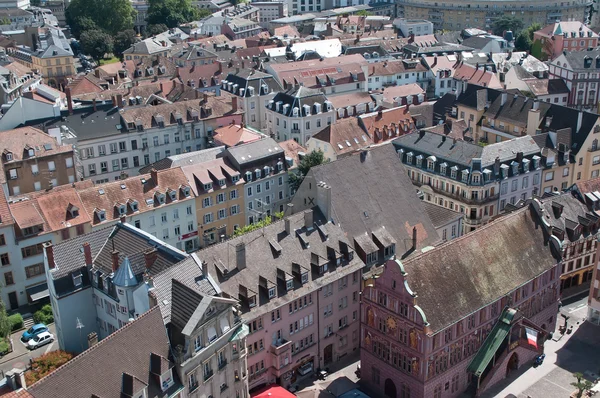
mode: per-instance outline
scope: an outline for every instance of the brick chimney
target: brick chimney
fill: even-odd
[[[161,93],[165,94],[163,93],[165,93],[164,90],[163,84],[161,81],[160,85],[160,89]]]
[[[204,105],[208,103],[208,95],[207,93],[203,93],[203,103]]]
[[[237,112],[238,110],[238,98],[237,96],[233,96],[232,99],[232,110],[233,112]]]
[[[235,246],[236,254],[236,266],[238,270],[242,270],[246,268],[246,262],[245,243],[243,242],[240,243]]]
[[[413,249],[416,250],[417,248],[417,230],[416,226],[414,227],[413,228],[413,232],[412,237]]]
[[[55,264],[53,249],[53,245],[49,242],[50,243],[45,243],[44,246],[45,251],[49,269],[54,269],[56,265]]]
[[[119,251],[115,250],[113,250],[112,253],[112,268],[113,272],[116,272],[118,270],[119,266]]]
[[[85,261],[86,266],[91,266],[92,264],[93,259],[92,258],[91,248],[88,242],[86,242],[83,244],[83,248]]]
[[[150,172],[151,176],[151,178],[155,184],[158,184],[158,173],[156,169],[152,168]]]
[[[73,108],[72,99],[71,88],[66,86],[65,91],[69,115],[72,115],[73,113]]]
[[[98,336],[96,332],[91,332],[93,333],[88,334],[87,338],[88,342],[88,348],[92,347],[93,346],[98,343]]]
[[[152,265],[153,265],[157,258],[157,254],[158,252],[156,248],[152,248],[147,250],[144,252],[145,265],[146,269],[150,269]]]
[[[117,105],[119,108],[123,108],[123,95],[121,94],[117,94],[116,98],[117,102]]]
[[[93,111],[95,112],[97,111],[97,107],[96,98],[94,98],[92,102],[93,107]]]

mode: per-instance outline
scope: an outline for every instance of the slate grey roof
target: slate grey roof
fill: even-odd
[[[217,290],[217,286],[211,278],[204,275],[200,266],[195,260],[193,255],[188,258],[154,276],[153,280],[154,288],[154,293],[162,313],[165,324],[171,322],[172,300],[172,291],[175,281],[198,293],[201,296],[216,296],[221,292]]]
[[[242,69],[238,72],[228,74],[225,80],[233,83],[244,89],[244,97],[250,97],[251,93],[247,88],[252,87],[255,95],[264,95],[273,93],[283,91],[282,87],[276,79],[272,75],[253,69]],[[239,91],[235,94],[239,96]],[[263,88],[266,87],[266,93]]]
[[[491,103],[489,107],[483,116],[521,126],[527,126],[529,110],[531,110],[535,101],[525,96],[516,94],[512,95],[507,93],[506,98],[506,102],[502,105],[502,95],[497,96],[495,100]],[[540,120],[544,118],[551,107],[551,104],[542,101],[538,101],[539,104]]]
[[[440,228],[446,226],[452,222],[456,221],[459,218],[463,217],[462,213],[456,212],[452,210],[427,202],[423,201],[423,207],[426,212],[431,220],[435,228]]]
[[[591,51],[573,51],[567,52],[564,56],[569,64],[574,70],[578,70],[589,69],[590,71],[594,71],[598,70],[595,59],[600,56],[600,49],[596,49]],[[586,58],[592,58],[592,63],[589,68],[585,68],[584,62]]]
[[[404,148],[407,154],[410,150],[417,150],[422,153],[436,156],[438,162],[449,161],[469,168],[473,158],[480,158],[484,149],[478,145],[459,140],[454,143],[452,139],[445,139],[446,137],[433,133],[423,131],[419,133],[413,133],[402,136],[394,140],[394,145]]]
[[[432,329],[432,333],[436,333],[505,296],[555,266],[559,253],[553,254],[547,238],[529,207],[516,211],[478,229],[476,233],[470,233],[456,239],[404,262],[409,287],[418,297],[418,304],[423,311]]]
[[[118,269],[115,273],[113,277],[113,284],[117,286],[128,287],[137,286],[138,281],[133,271],[128,257],[125,258]]]
[[[277,155],[284,159],[285,155],[284,150],[280,147],[276,141],[269,137],[261,139],[245,144],[225,149],[225,156],[235,161],[238,165],[242,166],[248,163],[252,163],[259,160]]]
[[[597,227],[589,228],[583,228],[586,227],[595,226],[600,218],[596,213],[590,211],[586,205],[573,196],[570,191],[565,193],[541,200],[541,206],[544,210],[545,217],[545,221],[552,227],[553,231],[560,231],[564,234],[561,240],[568,242],[573,242],[587,238],[598,231]],[[576,231],[577,226],[581,227],[581,231]]]
[[[124,397],[123,388],[124,375],[135,378],[137,383],[148,386],[147,394],[148,398],[169,397],[183,387],[173,369],[174,385],[163,392],[156,376],[151,372],[157,368],[151,369],[151,358],[158,356],[164,363],[170,355],[169,341],[158,308],[154,308],[142,315],[132,322],[128,323],[106,338],[91,347],[28,388],[27,392],[33,397],[56,398],[107,397]]]
[[[383,226],[396,242],[396,252],[400,257],[412,248],[413,227],[417,227],[418,241],[417,246],[419,250],[427,246],[433,245],[439,241],[438,234],[424,209],[404,166],[399,159],[393,145],[382,145],[369,150],[364,158],[357,154],[312,168],[304,181],[323,182],[331,188],[332,213],[335,223],[340,225],[349,238],[355,238],[366,235],[371,240],[372,233]]]
[[[496,158],[498,157],[502,163],[515,158],[518,152],[523,152],[524,156],[532,155],[539,153],[540,149],[535,140],[530,136],[522,136],[524,137],[519,137],[509,140],[488,145],[484,147],[481,154],[482,166],[494,164]]]
[[[143,167],[139,170],[140,174],[148,174],[153,168],[157,170],[163,170],[171,168],[187,166],[189,165],[202,163],[219,158],[225,149],[225,146],[216,146],[218,147],[204,149],[200,150],[167,157]]]
[[[92,108],[88,108],[77,111],[70,116],[66,111],[60,117],[47,119],[42,122],[44,129],[52,128],[54,127],[59,128],[64,125],[74,132],[79,142],[87,140],[118,135],[123,132],[117,127],[122,125],[119,109],[110,105],[99,105],[96,112]],[[35,126],[39,124],[39,120],[29,123]]]
[[[251,319],[266,313],[344,276],[362,269],[365,265],[358,256],[354,255],[350,243],[339,226],[331,223],[323,224],[322,216],[309,210],[307,215],[314,214],[313,222],[306,228],[304,211],[288,217],[290,225],[290,233],[285,233],[285,221],[276,222],[266,227],[209,247],[196,253],[206,263],[209,274],[216,280],[226,297],[240,299],[240,293],[246,289],[250,292],[248,296],[256,295],[256,307],[249,308],[247,299],[241,299],[243,318]],[[288,279],[294,278],[294,289],[287,292],[285,281],[279,278],[279,274],[285,274]],[[269,299],[267,289],[259,286],[263,281],[266,285],[276,287],[276,297]],[[329,262],[328,269],[321,276],[313,264],[323,264]],[[295,266],[302,273],[308,273],[308,281],[302,285],[300,275],[294,272]],[[336,266],[332,258],[343,256],[341,264]],[[239,256],[237,251],[243,243],[245,256]],[[238,260],[245,258],[244,262]]]
[[[326,111],[325,102],[328,100],[320,90],[308,88],[303,86],[298,86],[279,93],[273,98],[273,104],[271,110],[275,111],[275,104],[280,101],[282,102],[280,113],[286,115],[284,116],[292,117],[294,108],[298,108],[300,115],[303,115],[303,106],[307,105],[311,107],[311,112],[316,112],[314,108],[314,104],[319,103],[322,107],[322,112]],[[289,104],[289,106],[286,113],[283,112],[283,105]]]

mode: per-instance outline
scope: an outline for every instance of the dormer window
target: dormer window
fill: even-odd
[[[237,183],[238,182],[240,177],[238,176],[240,175],[235,175],[231,177],[233,183]]]
[[[159,204],[159,205],[163,205],[165,202],[165,195],[161,193],[158,192],[155,194],[156,198],[156,199]]]
[[[276,288],[274,287],[272,287],[268,289],[268,292],[269,298],[274,298],[276,294]]]
[[[225,179],[224,179],[219,179],[218,182],[219,186],[223,187],[224,185],[225,187],[226,181]]]
[[[483,173],[484,175],[484,182],[489,182],[491,177],[491,170],[487,169],[485,169]]]
[[[212,188],[212,183],[205,183],[204,186],[204,190],[207,191],[211,190]]]
[[[31,157],[35,156],[35,152],[34,149],[30,148],[29,150],[28,148],[28,156]]]
[[[270,173],[270,167],[268,166],[266,166],[263,168],[265,176],[268,176]]]
[[[258,179],[262,178],[261,177],[261,171],[258,169],[256,169],[254,175],[255,173],[255,178]]]
[[[465,169],[465,170],[462,171],[462,182],[466,182],[465,183],[468,181],[469,171]]]
[[[457,179],[457,174],[458,168],[455,166],[454,165],[451,169],[451,178],[453,179]]]
[[[293,280],[291,279],[286,281],[286,290],[288,290],[289,291],[293,289]]]
[[[445,163],[440,164],[440,174],[445,175],[446,175],[447,165],[447,163],[443,162]]]
[[[417,157],[416,155],[416,165],[417,167],[421,167],[422,165],[423,156],[422,155],[418,155]]]
[[[256,297],[255,295],[248,297],[249,307],[252,308],[256,306]]]
[[[436,160],[437,160],[435,156],[431,156],[427,158],[427,169],[431,171],[433,171],[435,167]]]
[[[406,159],[406,163],[411,164],[412,164],[413,160],[413,154],[414,153],[410,152],[408,153],[407,154]]]
[[[474,173],[472,177],[472,184],[477,185],[481,184],[480,183],[481,177],[480,179],[480,174],[476,173]]]
[[[183,187],[182,190],[185,197],[189,197],[190,195],[190,188],[188,187]]]
[[[377,262],[378,257],[378,253],[376,251],[374,252],[368,253],[366,257],[366,264],[369,265],[373,264],[373,263]]]
[[[126,206],[123,204],[121,204],[117,206],[117,210],[120,216],[125,215],[126,213]]]
[[[384,248],[384,254],[385,258],[388,258],[394,255],[395,253],[395,244],[391,244],[391,245]]]
[[[518,163],[516,162],[512,162],[511,165],[513,175],[519,174],[518,173]]]
[[[251,182],[252,180],[252,173],[248,171],[248,172],[245,173],[245,176],[246,182]]]
[[[536,169],[540,167],[539,166],[540,157],[536,155],[532,158],[533,162],[533,166],[535,170]]]
[[[139,206],[138,201],[134,200],[131,200],[129,204],[132,212],[137,212],[139,210]]]
[[[177,196],[176,191],[172,190],[170,190],[169,193],[170,200],[173,201],[177,200]]]
[[[100,222],[105,221],[106,217],[106,215],[105,210],[101,209],[97,209],[96,212],[96,214]]]
[[[277,169],[278,173],[280,171],[282,171],[283,167],[283,162],[279,161],[278,163],[277,161]]]
[[[530,166],[529,167],[530,161],[529,159],[523,159],[523,170],[525,173],[529,172]]]
[[[308,272],[306,272],[302,274],[301,279],[303,284],[308,282]]]

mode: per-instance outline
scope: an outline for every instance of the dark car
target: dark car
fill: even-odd
[[[27,330],[22,334],[21,341],[26,343],[30,340],[35,336],[39,334],[44,332],[48,332],[48,327],[44,324],[35,324]]]

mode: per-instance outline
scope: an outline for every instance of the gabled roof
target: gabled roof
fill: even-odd
[[[156,378],[151,372],[151,359],[152,353],[166,359],[170,356],[168,339],[158,306],[145,313],[132,322],[128,323],[109,336],[77,356],[36,383],[29,387],[28,391],[34,398],[55,398],[108,397],[122,397],[123,375],[125,374],[148,386],[148,398],[162,397],[167,393],[171,394],[182,388],[174,370],[175,384],[164,394]]]
[[[330,144],[337,156],[353,152],[362,148],[366,148],[373,144],[371,137],[362,129],[357,118],[353,117],[338,120],[334,123],[325,127],[324,129],[313,135],[310,139],[318,140]]]
[[[404,262],[408,284],[413,292],[418,295],[418,304],[424,313],[432,333],[436,333],[500,299],[516,289],[554,267],[558,261],[553,255],[548,239],[529,208],[524,208],[497,220],[478,229],[476,233],[470,233],[423,253]]]
[[[339,160],[311,168],[306,178],[312,181],[322,181],[331,188],[332,217],[336,223],[340,225],[349,238],[354,238],[367,234],[369,239],[374,231],[384,226],[396,242],[396,253],[401,256],[412,248],[413,228],[417,227],[417,250],[437,243],[439,239],[437,232],[424,210],[405,168],[400,161],[392,145],[383,145],[369,149],[365,156],[358,154],[345,157]],[[386,180],[385,184],[377,183]]]
[[[249,129],[242,125],[231,124],[219,128],[214,131],[213,139],[217,145],[223,145],[230,147],[255,141],[261,139],[262,135],[258,133],[258,131]]]
[[[216,159],[222,154],[225,149],[225,146],[219,146],[212,148],[208,148],[196,151],[171,156],[160,160],[147,166],[145,166],[139,170],[140,174],[147,174],[153,169],[157,170],[162,170],[194,164],[202,163],[208,161]]]

